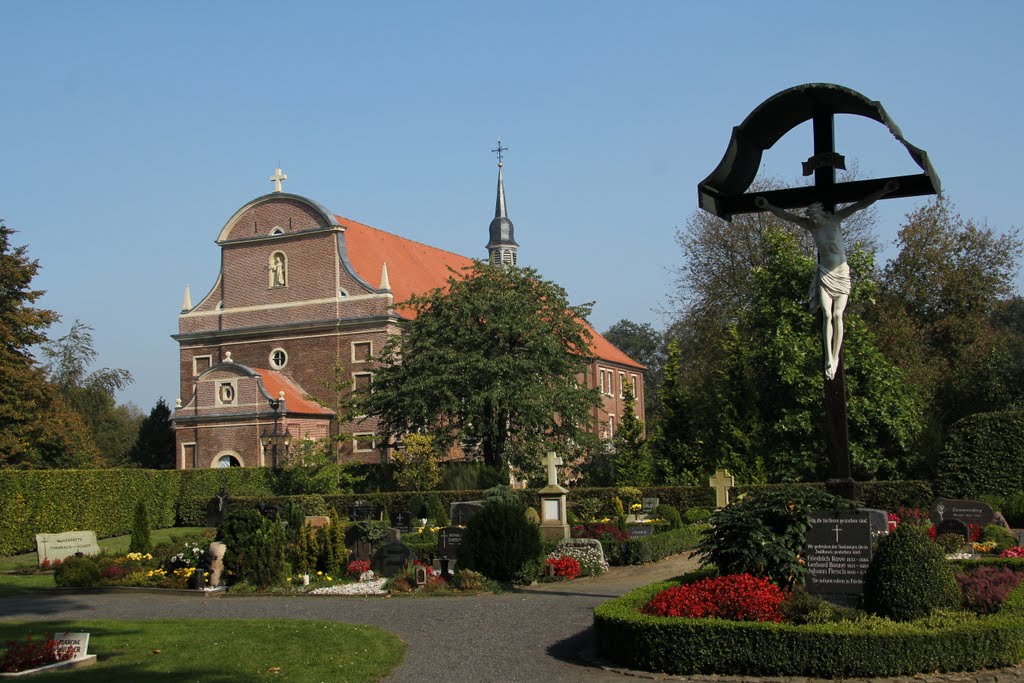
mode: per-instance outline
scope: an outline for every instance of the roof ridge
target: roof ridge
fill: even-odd
[[[483,259],[477,259],[452,251],[445,249],[403,236],[394,232],[375,227],[350,218],[335,214],[335,218],[346,222],[353,223],[361,227],[387,234],[410,243],[418,245],[434,251],[441,252],[472,261],[480,261]]]

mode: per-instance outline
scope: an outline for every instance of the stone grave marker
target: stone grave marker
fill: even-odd
[[[450,504],[449,516],[452,526],[466,526],[469,520],[474,516],[483,508],[483,501],[463,501],[461,502],[455,502]]]
[[[807,591],[816,594],[863,594],[863,579],[871,559],[871,535],[870,514],[865,511],[839,511],[819,510],[811,513],[806,539]]]
[[[85,555],[98,555],[100,551],[98,545],[95,531],[73,531],[54,534],[36,534],[38,563],[42,564],[46,559],[52,562],[64,559],[80,552]]]
[[[216,527],[222,524],[227,514],[230,501],[229,494],[223,486],[214,497],[213,500],[212,509],[207,517],[206,526],[211,527]]]
[[[379,507],[366,501],[359,500],[354,502],[351,507],[350,514],[351,520],[356,522],[365,521],[379,521],[381,518],[381,511]]]
[[[652,514],[654,510],[660,503],[660,498],[656,497],[644,497],[641,501],[641,513],[647,515]]]
[[[331,523],[331,520],[329,516],[305,516],[304,521],[305,525],[315,530],[328,527]]]
[[[967,524],[973,524],[981,528],[992,523],[994,519],[994,512],[990,505],[980,501],[953,499],[937,498],[930,509],[929,516],[932,522],[937,526],[944,520],[953,519],[959,520]]]
[[[88,645],[91,634],[84,632],[60,632],[53,634],[52,639],[57,642],[58,648],[70,648],[73,653],[72,659],[80,659],[85,658],[88,654]]]
[[[869,517],[869,525],[872,536],[876,541],[883,535],[887,534],[889,529],[888,524],[888,513],[884,510],[868,508],[858,508],[859,511],[868,513]]]
[[[375,575],[390,578],[395,576],[402,571],[415,557],[413,551],[401,541],[393,541],[384,545],[373,553],[371,560],[371,568]]]
[[[394,514],[393,523],[394,527],[402,533],[411,533],[412,529],[412,516],[411,512],[403,511]]]
[[[719,468],[709,480],[709,485],[715,490],[716,502],[716,508],[722,508],[727,506],[730,501],[730,489],[735,486],[735,478],[726,470]]]
[[[432,565],[441,572],[442,576],[448,577],[454,569],[457,560],[459,548],[461,545],[465,531],[462,527],[450,526],[441,529],[438,533],[438,557],[433,560]]]
[[[350,552],[349,560],[362,560],[369,561],[372,556],[372,545],[364,539],[367,527],[366,522],[360,522],[347,527],[345,531],[345,544]]]
[[[962,537],[965,543],[969,542],[970,538],[970,531],[968,525],[964,521],[957,519],[944,519],[936,525],[936,537],[945,534],[956,534]]]
[[[603,546],[599,540],[591,538],[570,538],[558,540],[556,547],[560,549],[566,547],[584,547],[591,548],[599,557],[602,563],[605,561],[603,549]]]
[[[653,525],[647,524],[637,524],[628,526],[629,538],[638,538],[652,536],[654,532],[654,528]]]

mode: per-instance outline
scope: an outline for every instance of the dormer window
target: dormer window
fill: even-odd
[[[271,229],[269,235],[274,236],[280,235],[284,234],[284,230],[283,228],[279,226],[275,226],[275,227]]]
[[[269,288],[279,288],[286,287],[288,279],[287,268],[287,257],[282,251],[275,251],[270,255],[268,267],[269,271]]]

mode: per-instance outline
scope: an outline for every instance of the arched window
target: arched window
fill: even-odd
[[[280,226],[276,226],[268,233],[272,236],[276,236],[279,235],[284,234],[284,230]]]
[[[288,282],[287,263],[287,257],[282,251],[275,251],[270,255],[268,264],[269,276],[269,288],[273,288],[286,287]]]
[[[275,369],[281,369],[287,364],[288,356],[284,350],[280,348],[276,348],[271,353],[269,358],[271,367]]]
[[[241,464],[235,456],[231,455],[224,455],[216,460],[216,468],[222,468],[241,467]]]

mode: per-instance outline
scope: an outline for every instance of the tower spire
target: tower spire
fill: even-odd
[[[489,225],[489,241],[487,245],[489,263],[496,264],[517,265],[517,255],[518,245],[514,238],[514,226],[508,217],[503,179],[503,152],[507,151],[508,147],[503,147],[499,137],[497,147],[491,150],[498,155],[498,171],[495,213],[494,218]]]

